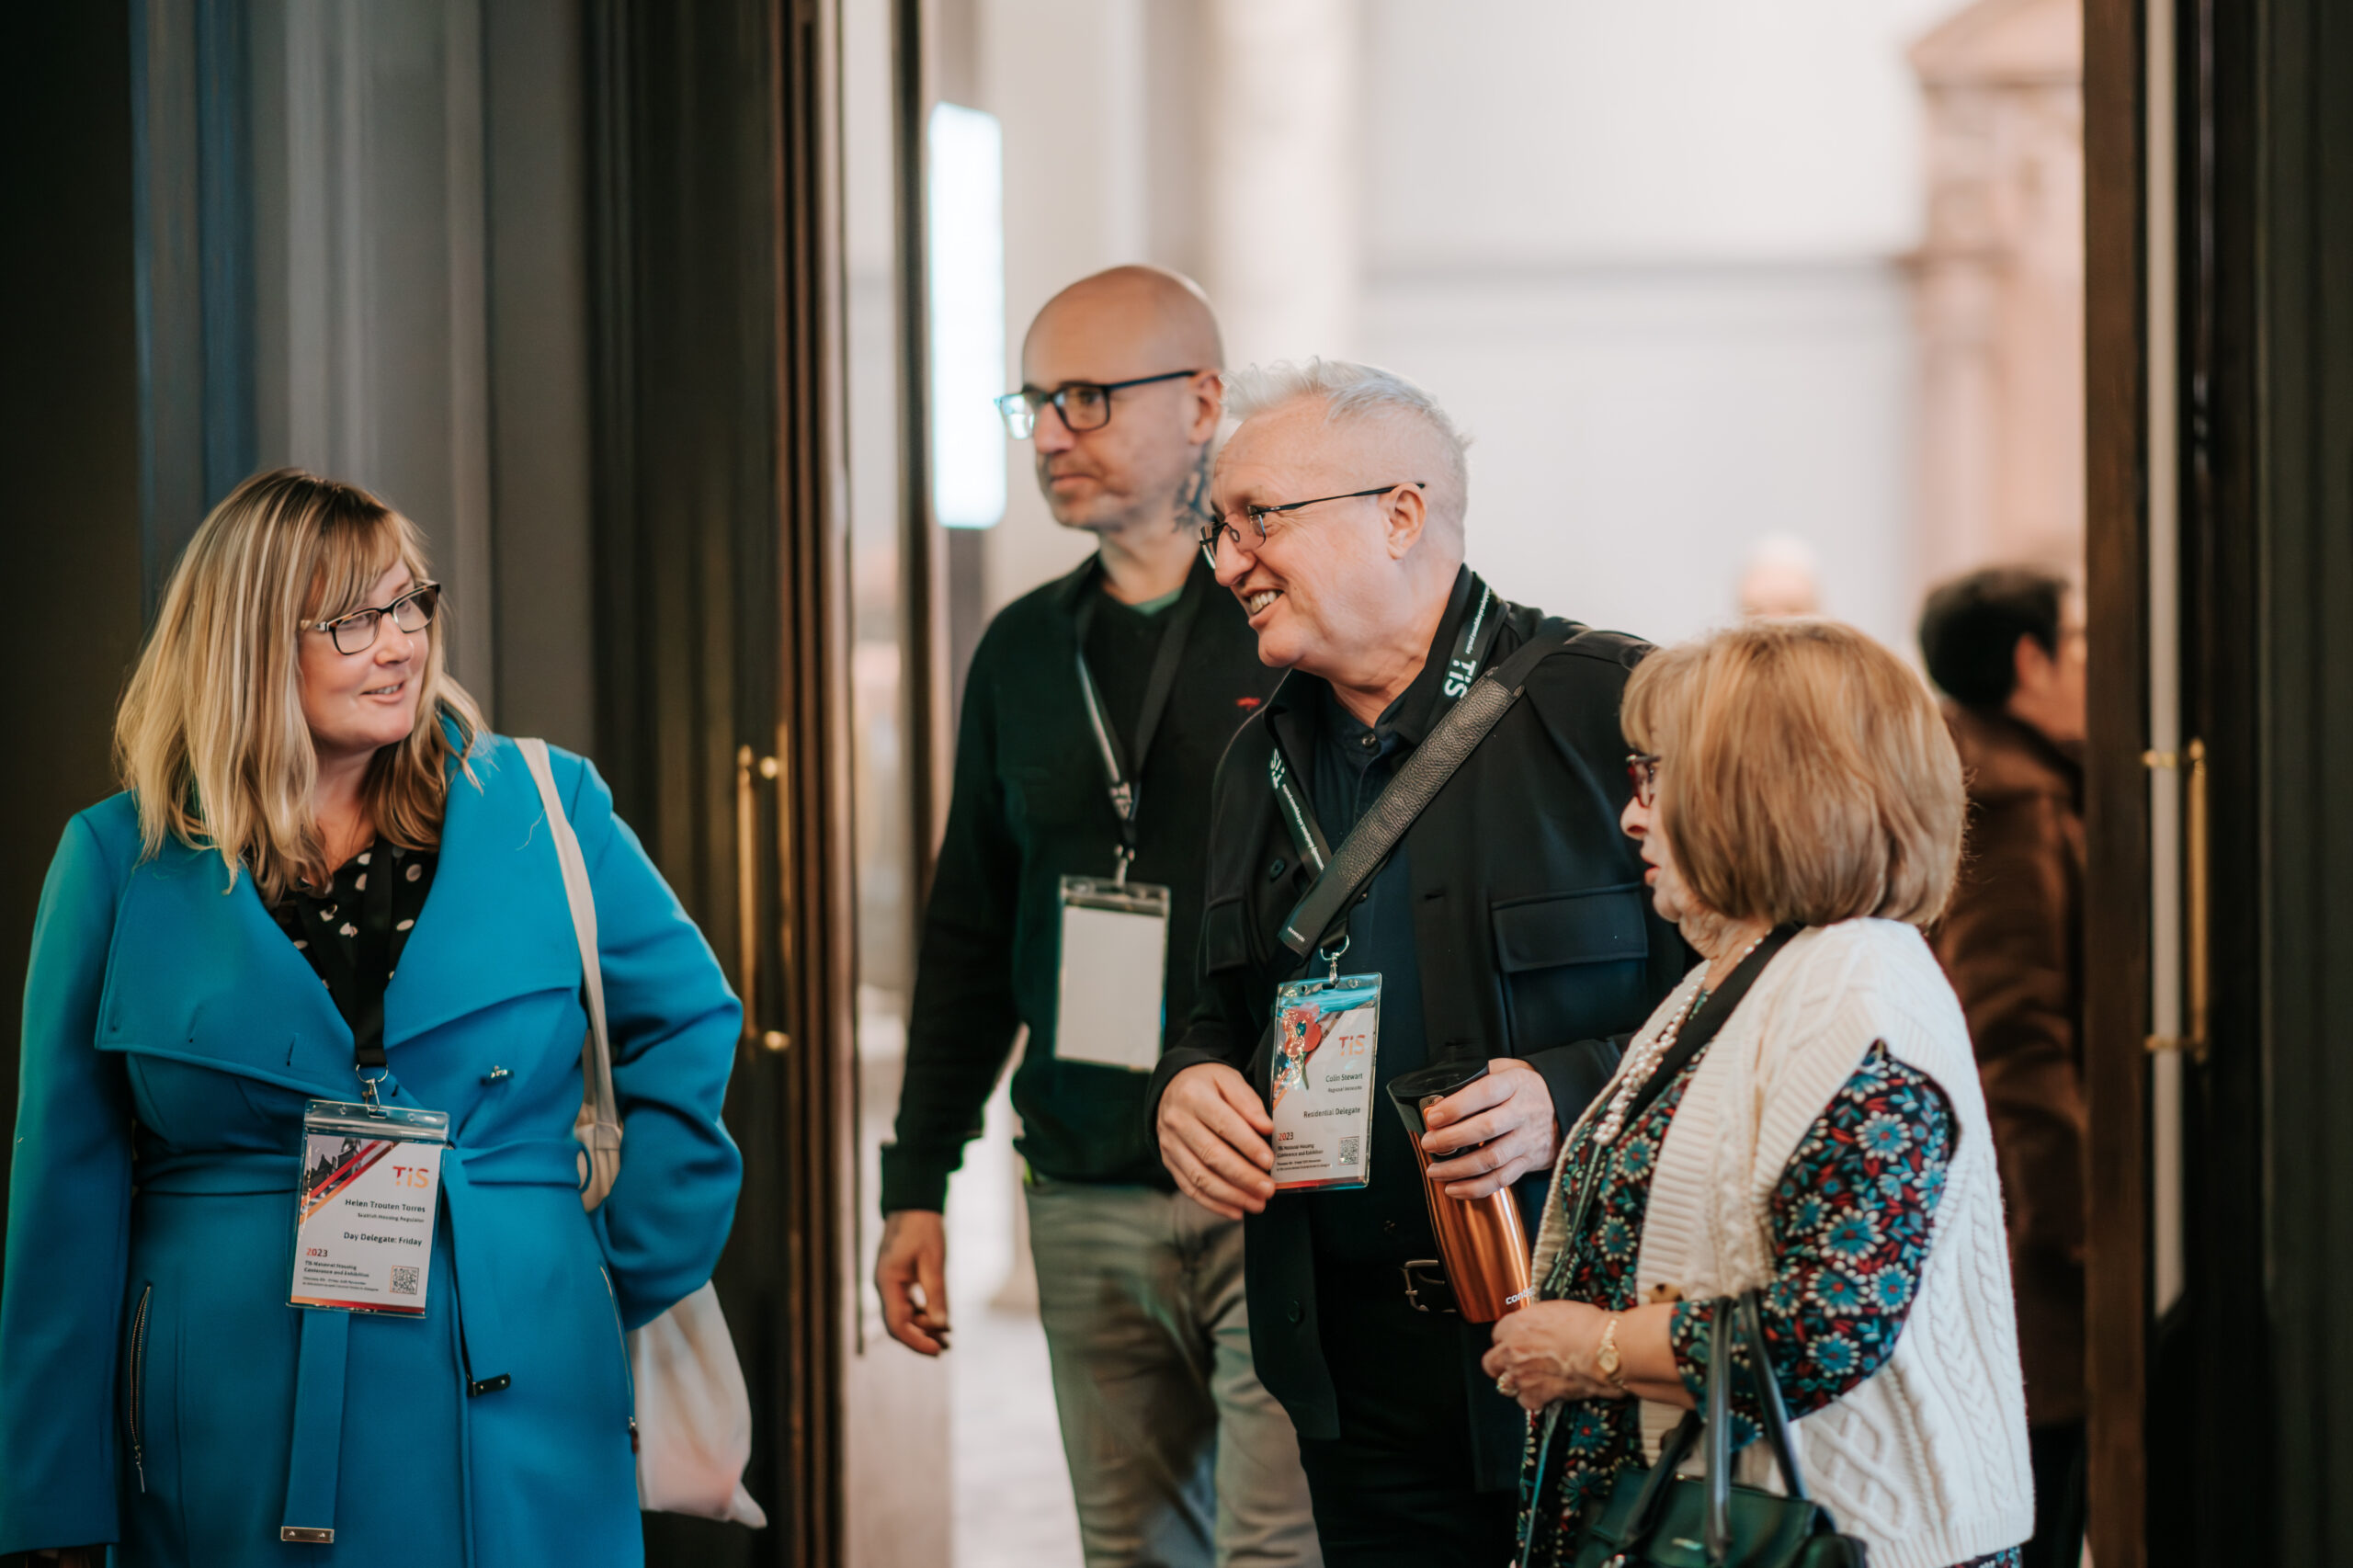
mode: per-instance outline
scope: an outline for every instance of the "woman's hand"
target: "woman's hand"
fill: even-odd
[[[1588,1303],[1555,1301],[1536,1302],[1506,1315],[1494,1326],[1492,1346],[1483,1358],[1482,1369],[1497,1381],[1498,1388],[1533,1414],[1563,1400],[1625,1397],[1625,1391],[1603,1378],[1594,1365],[1594,1357],[1610,1313]]]

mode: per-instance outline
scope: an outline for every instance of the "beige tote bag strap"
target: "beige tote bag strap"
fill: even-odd
[[[593,1210],[609,1191],[619,1169],[622,1131],[612,1083],[609,1039],[598,955],[597,917],[589,879],[580,847],[557,791],[546,742],[527,737],[517,742],[537,785],[560,864],[583,968],[584,989],[590,1027],[582,1054],[584,1096],[574,1135],[583,1145],[587,1162],[582,1194],[585,1208]]]

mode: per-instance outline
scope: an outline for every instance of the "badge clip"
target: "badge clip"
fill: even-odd
[[[1337,984],[1339,978],[1339,960],[1348,949],[1352,940],[1350,935],[1344,932],[1336,944],[1319,950],[1319,956],[1329,964],[1325,984],[1330,985]]]

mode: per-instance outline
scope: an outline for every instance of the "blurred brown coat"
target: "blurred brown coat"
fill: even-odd
[[[1946,716],[1964,767],[1972,811],[1961,879],[1951,906],[1931,937],[1965,1010],[1990,1113],[2006,1202],[2030,1425],[2067,1424],[2084,1419],[2084,1267],[2086,1121],[2082,1082],[2082,923],[2085,857],[2081,764],[2031,728],[2005,715],[1948,706]]]

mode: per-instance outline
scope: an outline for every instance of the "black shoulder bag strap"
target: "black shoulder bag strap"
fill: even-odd
[[[1144,690],[1137,721],[1132,768],[1103,704],[1086,657],[1086,642],[1097,606],[1098,582],[1090,577],[1075,619],[1076,672],[1089,722],[1105,769],[1108,797],[1118,821],[1121,841],[1116,880],[1123,883],[1139,846],[1140,776],[1169,700],[1191,626],[1204,597],[1189,577],[1177,603],[1165,613],[1169,616]]]
[[[1716,991],[1707,995],[1697,1017],[1687,1016],[1674,1043],[1630,1102],[1620,1124],[1631,1128],[1701,1048],[1714,1038],[1770,961],[1803,927],[1794,924],[1775,927],[1750,950]]]
[[[1463,685],[1461,659],[1449,669],[1448,698],[1460,694],[1435,729],[1424,739],[1321,870],[1283,926],[1281,941],[1302,959],[1344,931],[1347,913],[1417,818],[1524,693],[1527,679],[1537,665],[1563,646],[1578,627],[1558,618],[1544,621],[1531,640],[1498,667]],[[1313,823],[1277,751],[1271,778],[1297,838],[1301,822]]]

